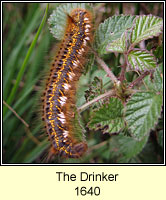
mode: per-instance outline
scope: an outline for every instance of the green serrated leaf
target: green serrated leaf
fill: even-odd
[[[95,76],[93,81],[91,83],[89,88],[86,92],[85,96],[87,101],[89,101],[93,99],[97,96],[101,94],[102,88],[102,80],[99,78]]]
[[[109,86],[110,88],[110,79],[107,75],[107,73],[103,70],[96,70],[90,77],[90,85],[88,90],[86,90],[85,95],[86,101],[90,101],[100,95],[104,93],[106,89],[108,89]],[[101,102],[96,102],[96,104],[95,102],[91,108],[97,107],[99,106]]]
[[[124,32],[119,39],[116,40],[112,42],[108,45],[106,49],[108,52],[112,52],[123,53],[126,51],[126,40],[125,33],[127,32]]]
[[[154,73],[154,87],[156,92],[161,92],[162,94],[163,88],[163,76],[161,71],[159,67],[157,68],[156,69]]]
[[[157,65],[157,63],[154,56],[149,52],[145,50],[137,49],[134,50],[129,52],[131,53],[128,54],[128,61],[130,65],[131,70],[141,71],[145,71],[155,68]]]
[[[144,85],[142,85],[141,89],[143,89],[143,90],[148,88],[148,91],[155,92],[156,94],[159,93],[157,94],[161,93],[162,95],[163,89],[163,80],[162,76],[163,76],[160,68],[158,67],[157,67],[154,72],[153,75],[153,79],[151,76],[147,76],[143,79],[144,83]]]
[[[111,42],[116,40],[120,38],[121,36],[126,30],[131,28],[133,24],[133,19],[134,21],[135,16],[130,16],[120,15],[118,16],[114,16],[109,18],[104,21],[104,23],[101,23],[98,28],[95,35],[95,47],[98,52],[100,55],[108,53],[106,50],[106,48]]]
[[[103,104],[99,110],[93,112],[92,117],[88,125],[89,128],[97,130],[99,129],[103,129],[104,132],[109,132],[110,134],[113,133],[118,132],[124,127],[123,112],[123,105],[121,101],[119,99],[115,98],[111,98],[109,102],[109,104]]]
[[[144,40],[146,40],[155,36],[157,36],[161,33],[162,33],[163,22],[162,18],[157,17],[152,15],[146,15],[148,16],[142,15],[144,16],[137,16],[135,19],[135,25],[132,31],[131,38],[131,42],[134,46],[135,45],[140,42]]]
[[[90,10],[92,13],[92,8],[90,7],[88,3],[66,3],[68,4],[63,4],[57,7],[50,16],[48,20],[49,25],[50,27],[50,31],[56,39],[61,40],[63,38],[67,22],[67,14],[70,14],[73,9],[77,8],[81,8]]]
[[[95,71],[94,72],[91,76],[91,81],[93,81],[95,77],[98,77],[102,82],[102,86],[103,86],[109,82],[110,84],[110,79],[107,75],[107,74],[104,70],[100,69]],[[105,89],[107,88],[102,88]]]
[[[128,102],[126,106],[126,121],[130,130],[131,130],[133,136],[138,139],[140,140],[141,139],[146,135],[148,134],[150,130],[154,128],[156,123],[157,123],[158,119],[160,116],[161,109],[162,103],[162,96],[152,92],[137,92],[139,93],[135,93]]]

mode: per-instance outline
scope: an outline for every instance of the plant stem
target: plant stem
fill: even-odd
[[[16,112],[12,107],[10,107],[3,99],[3,103],[7,108],[8,106],[9,110],[11,110],[18,119],[28,128],[29,126]]]
[[[125,53],[124,55],[125,61],[123,65],[120,67],[122,68],[121,71],[119,78],[120,82],[123,82],[125,78],[125,74],[127,65],[127,54]]]
[[[120,82],[124,82],[123,81],[125,78],[126,65],[122,65],[121,68],[122,68],[121,71],[119,78]]]
[[[90,152],[94,150],[98,149],[103,146],[107,144],[108,142],[109,141],[104,141],[96,145],[91,147],[88,152]]]
[[[110,96],[114,96],[115,95],[115,91],[113,90],[111,90],[103,94],[88,102],[83,105],[76,110],[79,112],[81,112],[88,108],[90,105],[102,99]]]
[[[96,57],[96,60],[105,71],[110,78],[112,82],[113,81],[116,85],[117,84],[120,82],[118,80],[112,72],[111,70],[102,59],[98,56],[96,52],[92,49],[92,50]]]
[[[146,76],[150,74],[149,70],[148,72],[147,70],[145,73],[140,76],[129,85],[128,88],[132,88],[141,81],[142,81],[142,79]]]

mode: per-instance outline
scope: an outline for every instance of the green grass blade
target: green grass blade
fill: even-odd
[[[14,94],[15,95],[20,82],[23,75],[28,62],[31,54],[32,54],[32,52],[37,42],[39,36],[43,28],[47,18],[48,8],[48,3],[46,9],[44,16],[40,25],[33,41],[31,44],[31,45],[28,51],[21,67],[16,79],[16,81],[11,91],[10,95],[7,100],[6,102],[10,105],[14,98]],[[6,113],[8,108],[6,107],[4,107],[3,117]]]
[[[23,163],[30,163],[34,161],[45,149],[49,147],[50,144],[47,138],[42,142],[41,143],[40,145],[39,145],[30,152],[23,161]]]

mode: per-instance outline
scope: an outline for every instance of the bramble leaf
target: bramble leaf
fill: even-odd
[[[126,116],[125,118],[128,125],[128,127],[131,131],[133,136],[138,139],[140,140],[141,139],[146,135],[148,134],[151,129],[154,129],[155,125],[156,124],[157,124],[158,119],[160,116],[161,109],[162,103],[162,94],[158,94],[151,92],[137,92],[139,93],[135,93],[128,102],[126,106],[127,106],[126,112]]]
[[[142,16],[137,16],[134,21],[135,23],[135,25],[132,31],[131,38],[131,44],[132,42],[134,46],[135,45],[144,40],[146,40],[155,36],[157,36],[161,33],[162,33],[163,22],[162,18],[157,17],[152,15],[144,15]]]
[[[157,65],[157,63],[154,56],[149,52],[146,50],[136,49],[132,51],[131,50],[129,54],[128,55],[128,61],[130,65],[130,67],[132,70],[143,71],[149,70],[155,68]]]
[[[109,44],[106,49],[108,52],[111,52],[124,53],[126,49],[126,40],[125,33],[127,32],[124,32],[119,39],[112,41],[114,42],[109,43]]]
[[[71,11],[76,8],[81,8],[90,10],[92,13],[92,8],[90,7],[88,3],[66,3],[68,4],[64,4],[57,7],[50,16],[48,20],[49,25],[50,27],[50,31],[56,39],[61,40],[63,38],[66,26],[67,20],[67,14],[70,14]]]
[[[99,110],[93,112],[92,117],[88,125],[89,128],[97,130],[99,129],[103,129],[103,133],[108,132],[111,134],[112,133],[118,132],[124,127],[123,112],[123,105],[121,101],[119,99],[115,98],[111,98],[109,102],[109,104],[103,104]]]
[[[95,35],[95,45],[96,49],[100,55],[108,53],[106,50],[106,48],[109,44],[118,39],[119,39],[126,30],[131,28],[133,24],[133,19],[134,21],[135,16],[120,15],[118,16],[113,16],[105,20],[104,23],[101,23],[98,28]]]
[[[140,89],[146,90],[144,89],[148,88],[149,89],[147,90],[153,92],[158,93],[158,94],[163,92],[163,78],[162,78],[163,76],[159,65],[155,70],[153,74],[153,77],[149,76],[147,76],[143,79],[144,85],[142,85]]]
[[[87,101],[89,101],[100,95],[102,92],[102,79],[101,79],[96,76],[95,76],[93,80],[90,85],[89,89],[85,91],[85,97]]]
[[[154,73],[154,87],[156,92],[162,92],[163,88],[163,76],[161,71],[159,67],[157,68],[156,69]]]

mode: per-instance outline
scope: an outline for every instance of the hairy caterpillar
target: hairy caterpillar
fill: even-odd
[[[75,103],[76,87],[78,81],[82,71],[82,66],[84,62],[84,57],[88,51],[88,43],[92,38],[92,16],[90,12],[85,9],[81,8],[73,9],[69,15],[67,15],[67,23],[65,32],[56,55],[52,63],[49,76],[46,82],[45,90],[43,96],[43,115],[42,119],[45,124],[46,131],[52,144],[52,150],[56,153],[63,157],[74,158],[80,158],[87,149],[87,145],[85,141],[78,141],[74,134],[74,128],[73,124]]]

